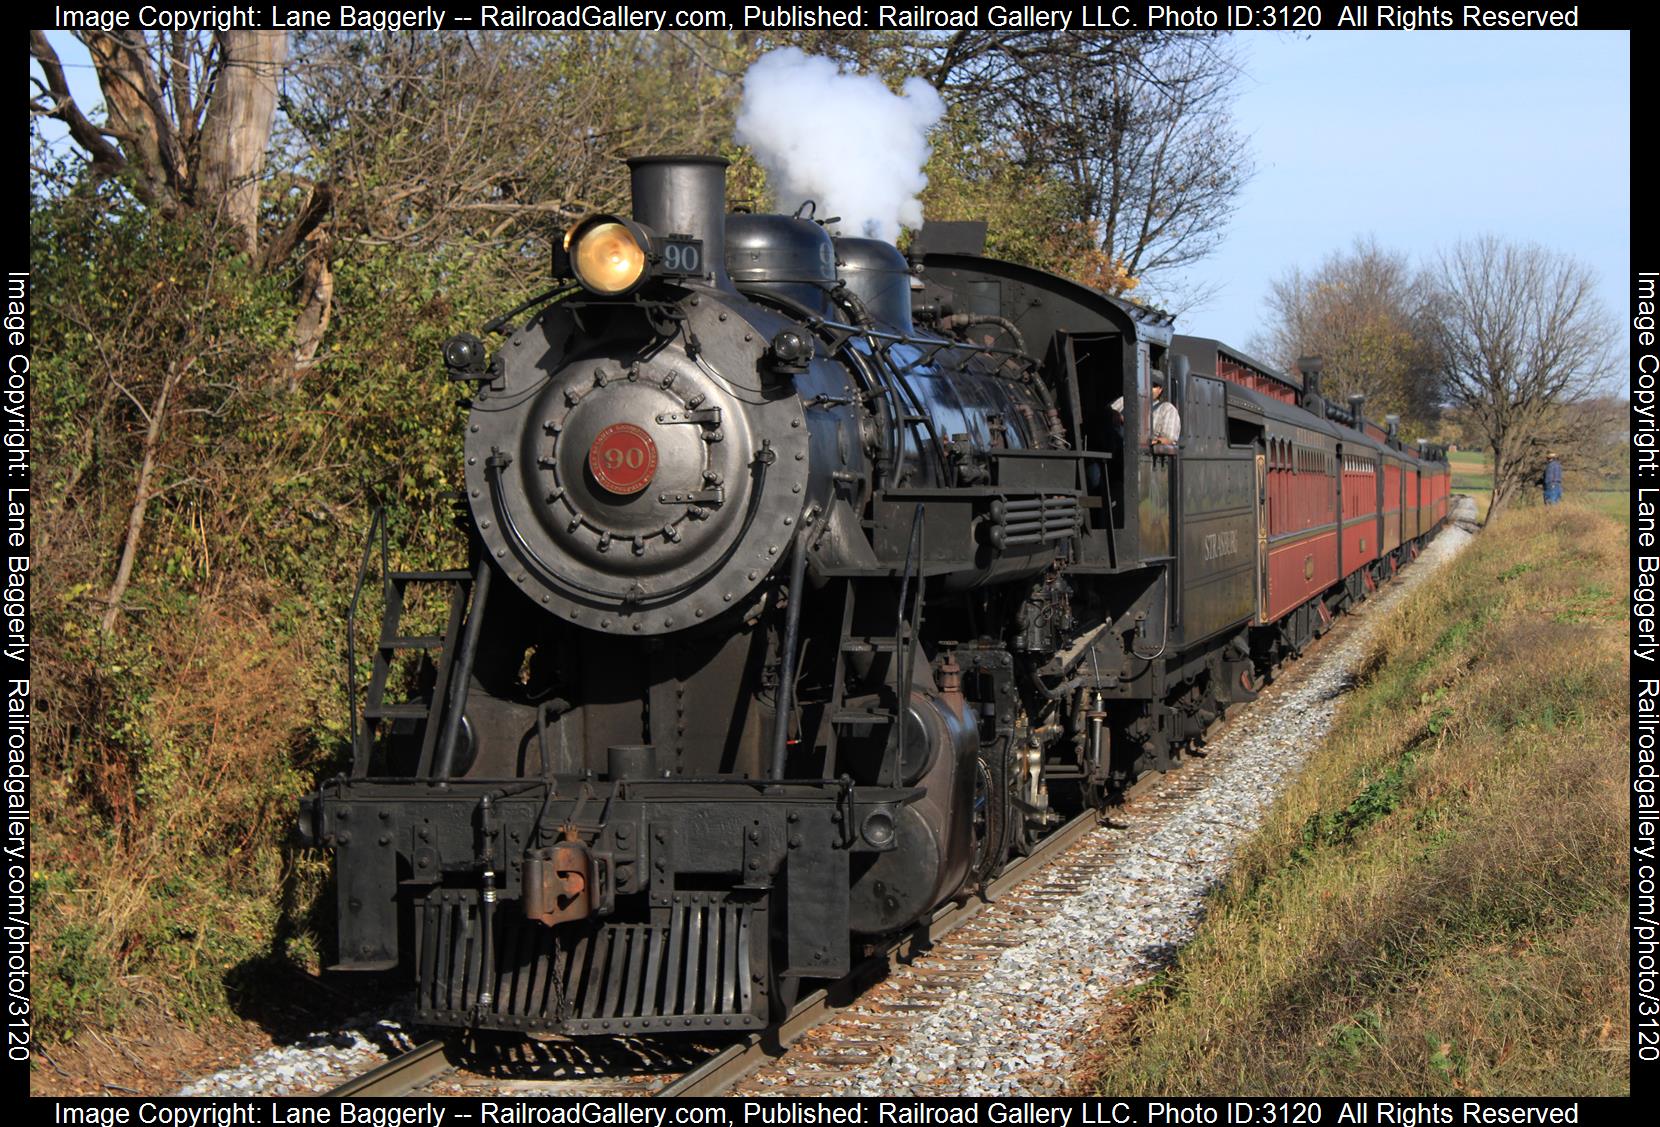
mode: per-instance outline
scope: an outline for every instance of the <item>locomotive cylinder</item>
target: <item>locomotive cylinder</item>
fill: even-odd
[[[878,935],[914,919],[961,888],[972,864],[975,760],[979,750],[979,735],[973,723],[962,715],[952,701],[934,693],[919,690],[912,693],[904,727],[905,748],[893,750],[920,768],[920,775],[902,780],[925,790],[921,799],[885,814],[884,831],[896,839],[894,849],[876,854],[852,885],[849,903],[850,925],[854,931]]]

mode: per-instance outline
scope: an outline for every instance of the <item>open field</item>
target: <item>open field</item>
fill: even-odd
[[[1630,727],[1621,593],[1628,579],[1620,528],[1604,504],[1571,499],[1560,508],[1512,510],[1386,622],[1362,683],[1347,701],[1332,739],[1280,802],[1213,900],[1209,919],[1173,969],[1125,1002],[1083,1084],[1096,1091],[1137,1093],[1614,1094],[1629,1091],[1626,790]]]
[[[1474,450],[1462,450],[1449,455],[1452,472],[1452,492],[1468,494],[1476,502],[1479,519],[1485,520],[1491,499],[1491,473],[1486,453]],[[1596,511],[1624,522],[1629,522],[1629,494],[1622,490],[1580,490],[1577,499]],[[1528,488],[1513,502],[1523,507],[1540,504],[1541,499],[1537,488]],[[1571,499],[1576,495],[1574,475],[1568,474],[1564,494]]]

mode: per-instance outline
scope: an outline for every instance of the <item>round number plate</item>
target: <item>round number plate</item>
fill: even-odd
[[[600,432],[591,446],[588,459],[591,472],[598,483],[610,492],[625,495],[633,494],[645,489],[654,476],[658,461],[657,449],[651,437],[639,427],[629,423],[615,423]]]

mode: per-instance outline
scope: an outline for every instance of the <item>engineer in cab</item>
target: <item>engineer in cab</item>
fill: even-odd
[[[1165,398],[1166,377],[1163,372],[1156,369],[1151,374],[1151,391],[1153,402],[1151,417],[1152,443],[1157,453],[1175,453],[1181,432],[1181,423],[1178,408]],[[1124,421],[1122,412],[1124,401],[1121,395],[1111,403],[1122,446]],[[1169,449],[1159,450],[1161,446]]]

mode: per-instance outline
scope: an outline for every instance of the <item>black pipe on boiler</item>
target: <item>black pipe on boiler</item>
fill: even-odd
[[[805,533],[798,533],[793,551],[787,599],[785,632],[781,654],[779,679],[775,697],[776,706],[769,777],[775,781],[785,778],[789,722],[793,704],[793,693],[800,633],[800,620],[807,549]]]

